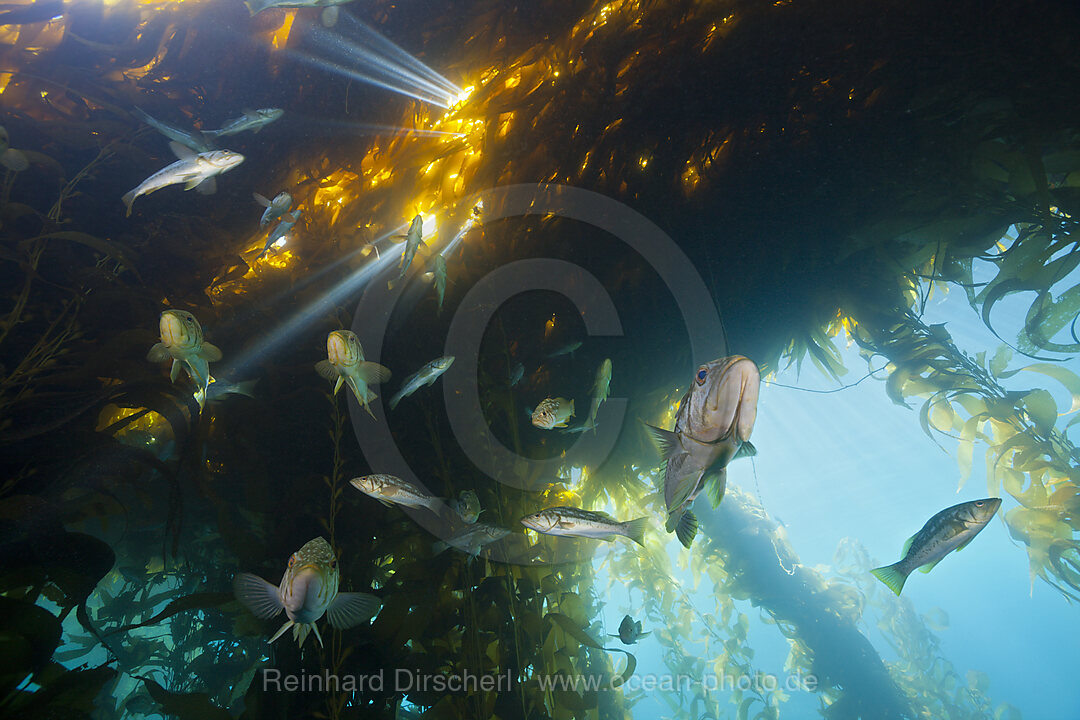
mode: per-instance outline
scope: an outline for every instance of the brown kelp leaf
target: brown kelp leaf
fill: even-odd
[[[130,269],[141,284],[142,279],[137,269],[126,250],[117,243],[82,232],[76,231],[59,231],[38,236],[29,240],[23,241],[23,244],[39,240],[48,240],[52,239],[69,241],[84,245],[98,252],[121,261],[126,268]]]
[[[175,615],[182,611],[199,609],[220,608],[230,603],[237,602],[231,593],[219,593],[207,592],[205,593],[195,593],[172,601],[159,613],[144,621],[122,626],[109,631],[106,635],[129,631],[133,629],[155,624]]]
[[[27,703],[7,716],[21,719],[40,718],[78,718],[87,717],[95,709],[94,701],[104,686],[115,678],[117,671],[107,667],[98,667],[89,669],[68,671],[33,694]]]
[[[62,629],[60,620],[45,609],[26,601],[0,596],[0,659],[0,690],[5,696],[23,682],[28,671],[35,674],[47,666],[54,651],[59,644]]]
[[[149,694],[162,708],[165,714],[178,716],[183,720],[232,720],[232,716],[225,710],[211,703],[207,694],[203,693],[194,693],[186,694],[170,692],[150,678],[135,676],[143,681]]]

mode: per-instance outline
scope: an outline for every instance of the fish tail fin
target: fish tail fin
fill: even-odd
[[[622,531],[624,535],[640,545],[644,547],[644,533],[647,527],[648,521],[648,517],[642,517],[634,520],[628,521],[622,524]]]
[[[894,564],[873,569],[871,573],[883,583],[898,596],[900,595],[907,578],[909,575],[898,568],[900,562]]]
[[[125,217],[130,217],[132,213],[132,207],[136,196],[134,190],[132,190],[122,196],[122,201],[126,208],[126,212]]]
[[[447,550],[449,548],[449,544],[444,541],[435,541],[431,547],[433,556],[436,556]]]
[[[698,531],[698,521],[695,514],[690,510],[685,510],[675,526],[675,532],[680,542],[685,548],[689,549]]]
[[[394,410],[404,395],[398,393],[391,398],[388,403],[390,410]]]

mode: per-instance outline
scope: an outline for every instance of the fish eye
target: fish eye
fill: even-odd
[[[296,559],[296,557],[297,556],[293,555],[289,557],[288,565],[290,568],[294,566]]]
[[[698,385],[702,385],[707,377],[707,368],[700,368],[696,376]]]
[[[330,568],[332,569],[336,569],[337,565],[337,564],[336,560],[331,560],[329,564]]]
[[[975,504],[976,507],[982,507],[984,504],[984,502],[982,501],[976,501]]]

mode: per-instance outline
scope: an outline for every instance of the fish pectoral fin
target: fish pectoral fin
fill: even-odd
[[[711,504],[715,509],[720,504],[724,496],[726,488],[726,466],[717,471],[708,473],[703,480],[703,488]]]
[[[744,441],[738,450],[732,458],[732,460],[757,456],[757,448],[748,441]]]
[[[376,498],[378,502],[382,504],[387,507],[394,507],[394,503],[391,502],[382,498]]]
[[[190,160],[198,156],[195,151],[179,142],[174,141],[170,141],[168,145],[170,149],[177,158],[181,160]]]
[[[907,539],[904,544],[901,551],[901,558],[906,557],[918,533],[917,533]]]
[[[641,639],[651,635],[651,631],[647,631],[645,632],[640,632],[637,639]]]
[[[260,205],[267,208],[271,207],[272,203],[269,199],[254,191],[253,196],[254,200]]]
[[[676,535],[680,542],[685,548],[689,549],[698,531],[698,521],[694,513],[688,509],[682,515],[675,528]]]
[[[943,558],[939,558],[939,559],[933,562],[925,564],[919,568],[919,571],[925,574],[930,572]]]
[[[366,384],[379,384],[387,382],[391,377],[391,373],[390,369],[377,363],[364,361],[360,363],[357,372],[357,377]]]
[[[317,373],[327,381],[333,381],[339,378],[338,372],[330,362],[329,360],[321,360],[314,365],[314,368]]]
[[[284,609],[284,605],[280,597],[279,589],[260,577],[250,573],[241,573],[236,576],[233,582],[234,595],[252,614],[261,619],[266,619],[274,616]]]
[[[203,195],[210,195],[215,194],[217,189],[216,184],[216,179],[213,177],[207,177],[196,185],[196,192]]]
[[[958,552],[967,547],[971,543],[974,538],[974,535],[959,545],[957,547],[954,552]]]
[[[663,459],[668,459],[680,450],[681,446],[678,435],[675,432],[666,430],[644,423],[646,430],[660,453]]]
[[[199,353],[200,357],[208,361],[213,362],[219,361],[223,358],[222,351],[216,345],[204,341],[203,345]]]
[[[169,358],[170,354],[168,349],[163,342],[159,342],[152,346],[147,355],[147,360],[151,362],[161,362]]]
[[[329,624],[336,629],[343,629],[352,627],[368,621],[378,613],[382,606],[382,601],[374,595],[355,592],[339,592],[327,610],[326,615]]]

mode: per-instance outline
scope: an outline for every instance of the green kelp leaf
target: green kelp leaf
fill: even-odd
[[[886,391],[888,396],[895,404],[910,408],[904,397],[903,389],[915,370],[913,366],[905,364],[906,365],[898,365],[890,374],[886,383]]]
[[[231,593],[220,593],[206,592],[204,593],[195,593],[172,601],[159,613],[144,621],[123,626],[113,629],[105,634],[109,635],[155,624],[185,610],[198,610],[214,608],[219,608],[236,601]]]
[[[1013,354],[1012,348],[1005,344],[999,346],[991,360],[988,368],[991,374],[996,378],[1001,378],[1009,362],[1011,361]]]
[[[144,683],[149,694],[161,707],[165,714],[180,716],[181,720],[232,720],[232,716],[225,710],[211,703],[207,694],[203,693],[182,694],[168,691],[152,679],[144,677],[139,677]]]
[[[760,698],[753,696],[742,700],[737,711],[737,720],[747,720],[750,707],[754,702],[761,702]]]
[[[968,419],[964,424],[961,431],[960,441],[957,450],[957,459],[960,477],[957,493],[961,490],[971,475],[973,462],[974,441],[979,425],[986,420],[985,415],[978,415]]]
[[[1027,413],[1036,427],[1037,433],[1046,436],[1053,427],[1057,419],[1057,406],[1049,391],[1042,389],[1037,389],[1024,396],[1022,402]]]
[[[634,655],[619,648],[606,648],[599,644],[568,616],[558,613],[550,613],[545,616],[545,620],[550,620],[567,634],[575,639],[582,645],[591,648],[611,652],[619,652],[627,655],[627,667],[618,675],[612,679],[611,684],[612,689],[618,687],[625,683],[633,673],[636,668],[636,659]]]
[[[1056,301],[1049,290],[1042,290],[1029,308],[1024,328],[1018,337],[1020,349],[1028,353],[1041,349],[1062,353],[1073,353],[1080,352],[1080,343],[1062,344],[1051,341],[1052,337],[1075,319],[1080,312],[1080,286],[1074,286],[1062,293]]]
[[[970,690],[985,694],[989,688],[989,678],[987,674],[983,672],[974,670],[969,670],[966,675],[968,686]]]
[[[38,236],[24,242],[31,242],[37,240],[63,240],[84,245],[100,253],[114,258],[122,262],[125,267],[131,270],[141,284],[142,279],[136,267],[123,247],[117,243],[82,232],[76,231],[59,231]]]
[[[922,615],[923,619],[926,623],[928,627],[936,632],[940,632],[949,628],[949,616],[941,607],[934,607]]]
[[[1071,395],[1071,406],[1067,413],[1073,412],[1080,409],[1080,376],[1078,376],[1061,365],[1050,363],[1036,363],[999,375],[1002,378],[1008,378],[1022,371],[1036,372],[1052,378],[1065,387]]]
[[[1023,720],[1020,710],[1008,703],[1003,703],[998,706],[994,713],[994,720]]]

